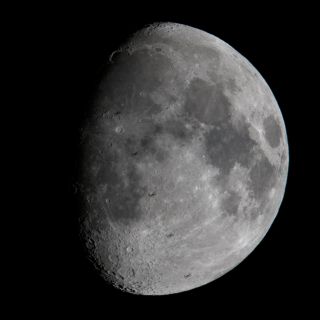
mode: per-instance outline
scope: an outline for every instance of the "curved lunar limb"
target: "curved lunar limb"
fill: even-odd
[[[277,214],[284,194],[288,168],[288,145],[284,122],[275,98],[263,78],[247,60],[225,42],[205,32],[181,24],[161,23],[147,27],[138,32],[110,57],[110,64],[100,85],[82,136],[81,172],[79,179],[82,200],[81,231],[90,259],[105,280],[126,291],[146,295],[161,295],[181,292],[201,286],[214,280],[233,268],[252,252],[265,235]]]

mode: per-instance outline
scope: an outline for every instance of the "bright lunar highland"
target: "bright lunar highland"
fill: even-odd
[[[233,268],[249,255],[266,234],[278,212],[285,190],[289,160],[286,130],[280,109],[267,83],[252,65],[240,54],[225,42],[205,32],[185,25],[170,23],[158,23],[142,29],[108,57],[108,65],[98,88],[81,136],[81,167],[78,179],[82,210],[80,222],[81,235],[89,257],[103,279],[121,289],[135,294],[150,295],[164,295],[190,290],[213,281]]]

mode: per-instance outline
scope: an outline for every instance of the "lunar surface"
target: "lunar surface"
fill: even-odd
[[[213,281],[233,268],[252,252],[268,231],[279,209],[285,190],[289,160],[287,139],[284,122],[278,105],[270,89],[260,74],[243,56],[223,41],[203,31],[180,24],[162,23],[149,26],[134,34],[121,48],[110,55],[106,72],[99,86],[81,137],[81,171],[78,182],[82,201],[81,234],[90,260],[104,279],[118,288],[135,294],[150,295],[164,295],[190,290]]]

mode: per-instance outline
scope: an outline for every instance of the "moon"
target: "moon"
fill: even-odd
[[[171,23],[159,23],[148,26],[133,35],[117,50],[110,55],[105,73],[98,87],[81,135],[80,173],[78,179],[81,202],[80,233],[90,260],[103,279],[124,291],[142,295],[163,295],[177,293],[203,286],[230,271],[249,255],[264,237],[278,213],[285,191],[289,162],[287,137],[283,118],[276,100],[266,82],[248,60],[226,43],[215,36],[189,26]]]

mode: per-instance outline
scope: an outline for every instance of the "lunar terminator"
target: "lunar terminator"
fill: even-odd
[[[280,109],[267,83],[252,65],[239,53],[220,39],[203,31],[180,24],[161,23],[149,26],[137,32],[119,49],[110,56],[108,69],[100,84],[82,135],[81,172],[79,176],[82,203],[81,232],[90,259],[105,280],[126,291],[144,295],[165,295],[190,290],[213,281],[233,268],[249,255],[260,242],[270,227],[279,209],[285,190],[289,161],[286,131]]]

